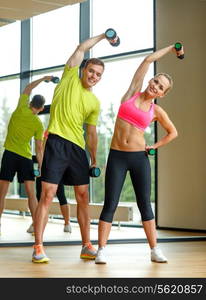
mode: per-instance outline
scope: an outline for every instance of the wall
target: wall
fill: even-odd
[[[206,0],[156,0],[156,26],[157,30],[156,41],[156,45],[157,49],[161,48],[179,41],[184,44],[185,52],[185,56],[184,60],[177,59],[173,54],[169,54],[161,59],[157,64],[157,72],[165,72],[171,75],[174,81],[174,86],[172,91],[164,98],[156,102],[166,111],[178,130],[178,138],[166,146],[159,149],[158,154],[158,193],[157,216],[157,225],[161,227],[179,228],[186,229],[201,229],[206,230],[206,122],[206,65],[205,61],[206,47]],[[158,136],[160,137],[165,133],[158,125]]]

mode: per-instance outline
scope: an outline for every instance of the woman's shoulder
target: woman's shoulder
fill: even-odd
[[[154,104],[154,113],[156,118],[165,118],[167,116],[167,112],[159,105],[158,104]]]
[[[156,112],[160,112],[160,113],[164,111],[164,110],[159,104],[155,103],[153,103],[154,107],[154,109]]]

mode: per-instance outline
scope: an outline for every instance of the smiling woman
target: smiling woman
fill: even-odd
[[[134,190],[136,195],[136,202],[141,215],[141,219],[143,226],[151,251],[151,260],[158,262],[167,262],[167,259],[157,247],[157,243],[155,221],[150,199],[151,189],[151,170],[147,151],[150,149],[156,149],[167,144],[177,137],[177,132],[175,127],[165,111],[156,104],[153,103],[154,98],[163,97],[171,86],[170,82],[167,77],[163,75],[159,75],[150,80],[146,89],[142,91],[143,81],[151,63],[158,60],[167,54],[173,51],[175,45],[171,45],[147,56],[136,70],[128,89],[122,98],[120,107],[118,112],[106,167],[105,184],[105,195],[104,206],[100,216],[98,233],[98,241],[99,247],[97,256],[95,260],[96,264],[105,264],[107,261],[105,254],[105,248],[111,228],[114,214],[118,204],[121,191],[126,177],[126,173],[129,172]],[[144,131],[152,121],[158,121],[166,133],[166,135],[151,146],[147,146],[144,137]]]

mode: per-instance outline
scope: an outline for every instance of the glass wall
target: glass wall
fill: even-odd
[[[21,24],[18,20],[17,22],[10,24],[1,27],[0,34],[1,47],[0,48],[0,76],[6,76],[4,75],[19,73],[20,71],[20,45],[21,39],[20,30]]]
[[[19,90],[20,82],[19,78],[14,78],[16,79],[9,79],[4,81],[0,81],[0,92],[1,90],[0,97],[0,161],[1,159],[3,154],[4,148],[4,143],[6,136],[7,132],[7,128],[10,118],[11,115],[13,111],[17,105],[19,97]],[[10,185],[8,193],[8,196],[15,195],[17,195],[18,191],[18,186],[16,178],[16,176],[14,180]]]
[[[105,63],[105,70],[102,80],[98,85],[94,87],[94,92],[100,100],[101,104],[101,115],[98,126],[98,134],[99,138],[98,149],[98,164],[102,171],[102,175],[98,178],[92,179],[92,185],[91,189],[92,195],[92,201],[100,203],[104,200],[104,178],[106,163],[115,121],[121,99],[127,90],[134,74],[137,68],[147,54],[153,52],[154,48],[154,39],[153,0],[148,0],[144,1],[128,0],[127,3],[115,0],[110,0],[100,1],[92,0],[91,17],[92,34],[96,35],[104,31],[108,28],[114,28],[120,38],[120,45],[112,48],[106,40],[92,48],[91,56],[96,56],[102,58]],[[133,205],[135,211],[137,212],[136,200],[135,196],[129,175],[127,175],[120,198],[120,202],[125,203],[129,203]],[[150,157],[152,173],[152,189],[151,200],[154,205],[155,197],[155,164],[154,157]],[[146,130],[145,137],[148,145],[154,144],[154,123]],[[144,80],[143,89],[145,88],[149,80],[154,74],[154,65],[151,65],[149,70]],[[135,224],[137,224],[137,219],[135,218]],[[107,16],[105,23],[105,15]]]
[[[105,71],[102,79],[94,89],[94,92],[101,101],[101,113],[97,129],[99,138],[97,162],[102,172],[99,178],[91,179],[90,186],[90,202],[102,203],[104,199],[104,180],[105,168],[115,121],[121,98],[126,91],[136,69],[146,55],[154,50],[154,22],[153,17],[154,11],[153,0],[127,0],[127,2],[116,0],[90,0],[90,14],[86,18],[90,23],[90,32],[83,32],[84,36],[93,36],[102,33],[108,28],[114,28],[122,41],[118,47],[112,47],[105,39],[93,47],[89,54],[90,57],[99,57],[105,61]],[[63,7],[34,17],[30,20],[31,30],[28,43],[30,43],[29,51],[30,63],[28,83],[46,75],[51,75],[61,77],[64,65],[83,37],[80,34],[81,16],[79,3]],[[0,142],[1,146],[0,155],[3,151],[3,145],[10,116],[17,103],[20,91],[20,77],[22,78],[20,67],[21,22],[17,22],[1,27],[0,34],[1,43],[0,56],[0,111],[1,117]],[[51,105],[55,84],[43,82],[33,90],[31,97],[35,94],[42,94],[46,99],[46,105]],[[130,179],[127,178],[122,192],[120,202],[126,202],[135,203],[135,198]],[[154,124],[146,131],[146,138],[149,144],[153,144],[154,134]],[[154,158],[150,158],[152,166],[152,201],[154,201]],[[143,89],[154,73],[154,67],[152,64],[145,79]],[[46,129],[48,125],[49,114],[39,115]],[[67,198],[74,199],[73,188],[66,188]],[[14,194],[18,191],[16,182],[11,188],[10,194]]]
[[[113,28],[116,30],[120,37],[121,44],[117,47],[108,47],[107,42],[97,45],[93,50],[93,56],[105,56],[122,52],[128,52],[139,49],[153,48],[153,0],[129,0],[125,1],[113,0],[108,0],[100,1],[92,0],[92,34],[95,35],[105,31],[108,28]]]
[[[56,10],[33,17],[32,22],[33,22],[32,35],[32,70],[48,67],[60,65],[64,64],[68,58],[72,53],[79,42],[79,5],[70,5],[65,7],[57,9]]]
[[[18,102],[20,87],[20,81],[19,77],[20,67],[20,44],[21,40],[20,36],[21,22],[17,22],[1,27],[0,34],[1,45],[0,50],[0,161],[4,150],[4,142],[6,137],[7,131],[7,127],[11,114],[15,108]],[[8,196],[17,195],[18,191],[18,186],[16,176],[14,180],[10,185],[8,193]],[[15,73],[17,75],[11,75]]]

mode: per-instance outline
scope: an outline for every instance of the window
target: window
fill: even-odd
[[[0,34],[1,47],[0,48],[0,76],[6,76],[4,75],[19,73],[20,71],[20,44],[21,40],[20,35],[20,29],[21,31],[20,24],[21,24],[19,21],[14,23],[4,26],[1,27]]]
[[[138,1],[134,0],[130,0],[123,2],[116,0],[105,0],[103,1],[92,1],[91,16],[92,35],[98,35],[106,30],[104,20],[105,16],[110,28],[114,28],[120,38],[120,45],[117,47],[113,47],[105,40],[93,47],[91,53],[91,57],[99,57],[103,59],[105,63],[105,72],[101,81],[98,85],[94,87],[94,92],[100,100],[101,104],[101,114],[98,126],[98,135],[99,139],[98,146],[98,158],[97,156],[98,165],[102,171],[102,175],[98,178],[92,179],[90,191],[92,202],[104,202],[104,178],[107,160],[116,117],[119,107],[121,98],[127,90],[134,74],[137,68],[148,53],[153,51],[154,47],[153,0]],[[134,210],[137,212],[136,198],[133,189],[129,175],[127,175],[121,194],[120,201],[133,203]],[[152,173],[152,190],[151,199],[153,203],[155,199],[155,166],[154,157],[150,157]],[[154,141],[154,123],[147,130],[145,134],[146,141],[150,146]],[[149,80],[154,74],[154,67],[152,64],[144,80],[143,90],[145,88]],[[135,217],[135,224],[138,222]]]
[[[51,104],[55,87],[56,87],[56,84],[52,82],[41,82],[32,92],[31,97],[35,95],[36,94],[40,94],[45,97],[46,103],[45,101],[45,105],[47,105]],[[42,74],[35,75],[32,77],[32,81],[34,81],[45,76],[52,76],[56,77],[61,78],[63,72],[63,68],[62,71],[57,71],[49,70],[45,73],[40,73]]]
[[[126,52],[133,51],[138,49],[153,48],[153,0],[147,0],[142,1],[132,0],[122,1],[116,0],[106,0],[102,1],[92,1],[92,35],[97,35],[101,33],[106,31],[105,25],[116,30],[117,34],[120,38],[120,45],[117,47],[111,47],[106,40],[92,49],[93,56],[106,56],[114,54]]]
[[[41,15],[33,17],[33,38],[32,55],[33,59],[32,68],[37,69],[59,65],[64,64],[68,58],[72,53],[79,42],[79,5],[69,5]]]
[[[7,133],[7,128],[10,118],[11,115],[13,111],[16,107],[18,103],[19,95],[20,97],[19,91],[20,81],[17,77],[17,79],[13,79],[2,81],[0,81],[0,88],[1,92],[0,97],[0,162],[4,151],[4,143]],[[13,195],[17,195],[18,191],[18,186],[16,178],[16,176],[14,180],[10,185],[8,193],[8,196]]]

